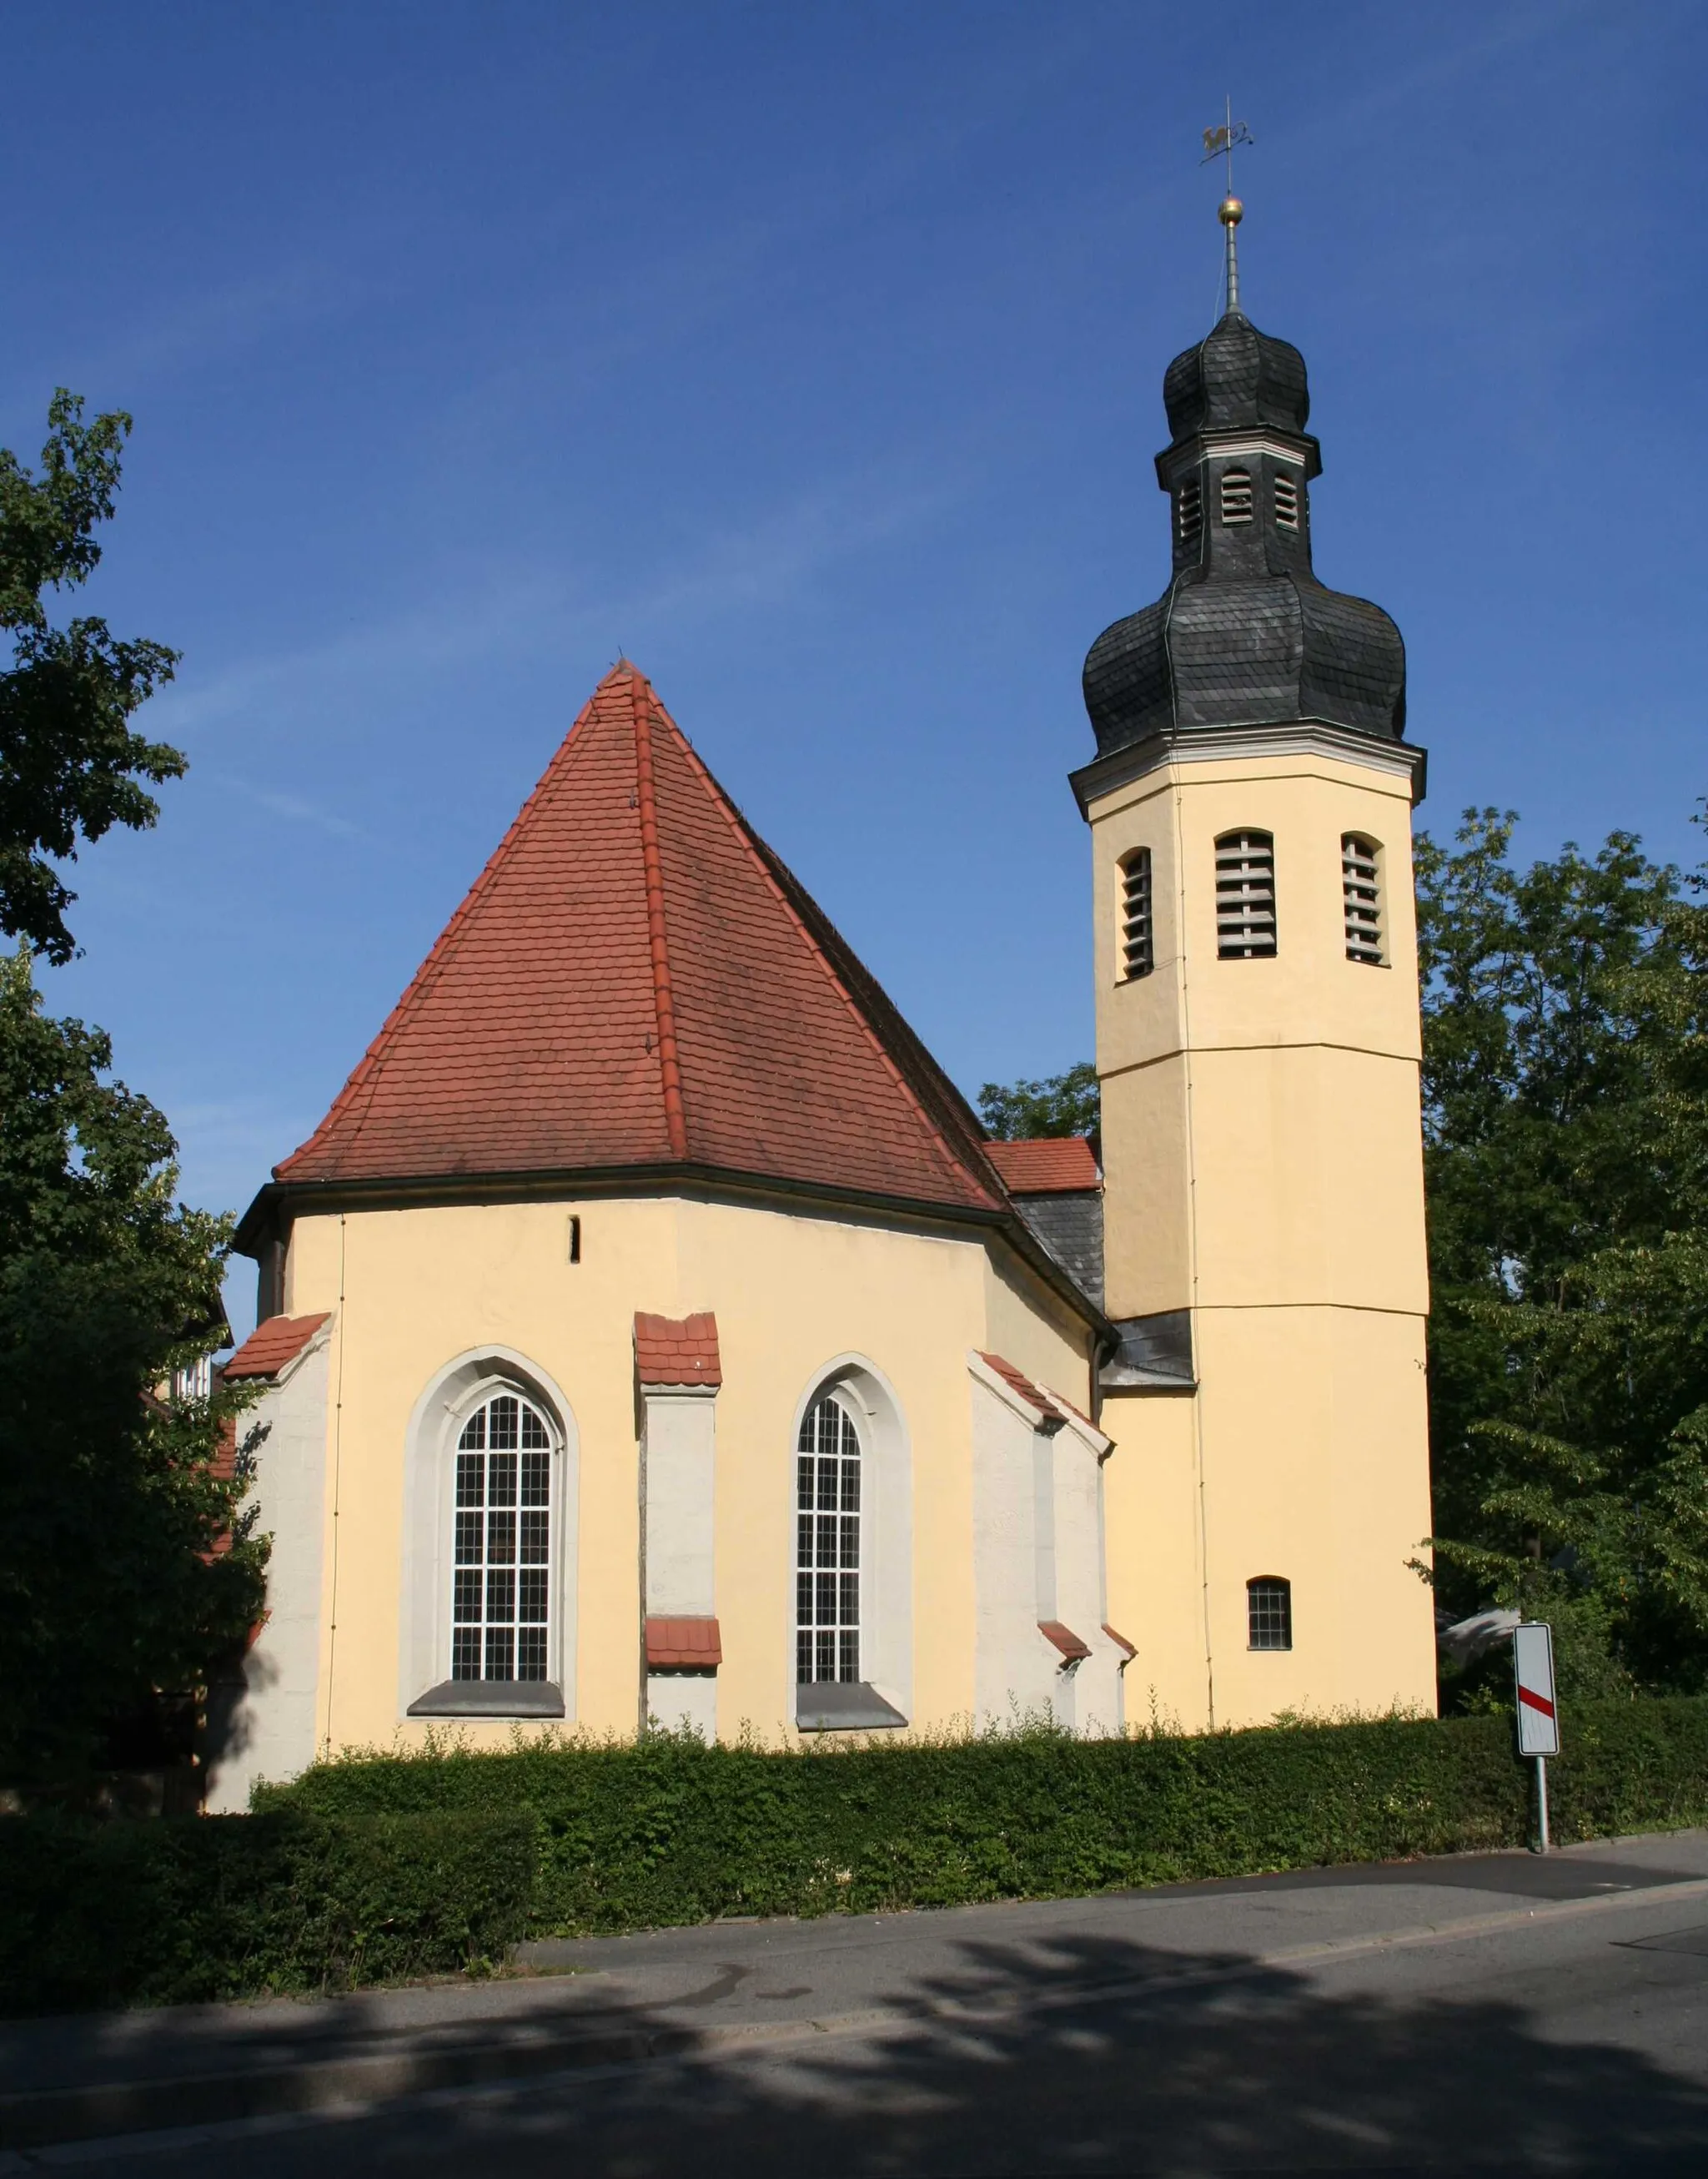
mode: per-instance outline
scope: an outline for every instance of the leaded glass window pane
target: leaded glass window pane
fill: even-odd
[[[822,1681],[857,1682],[861,1677],[861,1446],[852,1419],[837,1394],[827,1394],[811,1407],[802,1421],[797,1450],[797,1679],[803,1683]]]
[[[468,1419],[458,1437],[455,1479],[454,1553],[451,1676],[455,1680],[545,1681],[549,1669],[551,1577],[552,1440],[544,1419],[526,1400],[507,1393],[488,1399]]]

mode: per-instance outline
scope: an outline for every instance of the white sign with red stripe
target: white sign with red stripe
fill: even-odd
[[[1543,1622],[1520,1623],[1513,1632],[1519,1748],[1523,1755],[1547,1757],[1558,1755],[1560,1744],[1551,1627]]]

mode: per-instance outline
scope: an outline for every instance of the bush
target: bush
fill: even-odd
[[[1516,1759],[1509,1720],[1473,1718],[1289,1725],[1209,1736],[1082,1742],[1044,1732],[781,1754],[661,1734],[641,1746],[547,1743],[496,1755],[460,1751],[337,1760],[260,1796],[265,1805],[334,1814],[533,1809],[539,1819],[539,1869],[531,1919],[534,1935],[611,1933],[742,1914],[890,1911],[1528,1843],[1531,1828],[1532,1766]],[[1562,1841],[1708,1819],[1708,1701],[1679,1699],[1581,1705],[1571,1716],[1567,1755],[1550,1768],[1552,1828]]]
[[[1286,1724],[1218,1735],[1082,1743],[1047,1730],[785,1754],[661,1734],[638,1746],[556,1740],[484,1754],[452,1746],[425,1755],[365,1756],[317,1765],[290,1786],[261,1788],[251,1816],[95,1824],[42,1815],[0,1820],[0,2006],[12,2012],[327,1990],[482,1967],[520,1937],[621,1932],[730,1916],[890,1911],[1527,1844],[1531,1826],[1531,1767],[1516,1758],[1509,1717]],[[1561,1841],[1708,1821],[1708,1699],[1580,1704],[1568,1718],[1568,1754],[1550,1768],[1553,1828]]]
[[[12,2013],[347,1990],[362,1984],[479,1968],[525,1932],[534,1877],[536,1821],[526,1809],[322,1816],[304,1809],[283,1809],[247,1817],[96,1822],[36,1815],[0,1822],[0,2010]]]

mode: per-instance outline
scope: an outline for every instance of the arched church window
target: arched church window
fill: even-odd
[[[1243,469],[1231,469],[1224,472],[1220,482],[1220,504],[1221,521],[1225,526],[1248,524],[1253,519],[1254,503],[1252,481],[1250,473]]]
[[[502,1391],[487,1399],[469,1415],[457,1441],[451,1679],[454,1681],[546,1681],[550,1628],[552,1439],[543,1416],[524,1397]]]
[[[851,1413],[839,1394],[829,1391],[812,1404],[802,1419],[797,1446],[797,1677],[798,1683],[861,1682],[862,1485],[862,1447]]]
[[[1251,1649],[1288,1650],[1293,1646],[1290,1581],[1282,1577],[1267,1576],[1254,1578],[1247,1582],[1249,1645]]]
[[[1133,980],[1150,974],[1153,966],[1153,949],[1151,851],[1142,847],[1128,857],[1122,865],[1122,959],[1124,980]]]
[[[1379,850],[1376,843],[1360,836],[1349,833],[1341,837],[1345,952],[1348,959],[1369,965],[1383,965],[1381,925]]]
[[[1300,525],[1300,494],[1298,481],[1293,475],[1284,470],[1277,473],[1274,479],[1273,491],[1275,514],[1278,525],[1285,530],[1296,531]]]
[[[1219,958],[1273,958],[1277,951],[1276,901],[1273,837],[1269,832],[1249,829],[1222,835],[1215,842],[1218,947]]]
[[[1202,495],[1201,480],[1195,475],[1182,480],[1176,497],[1175,508],[1178,541],[1182,551],[1189,555],[1196,552],[1201,541],[1202,524]]]

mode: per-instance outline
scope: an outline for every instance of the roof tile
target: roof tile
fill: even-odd
[[[698,1312],[680,1320],[638,1311],[633,1323],[638,1377],[643,1386],[721,1386],[722,1377],[715,1315],[711,1312]]]
[[[805,891],[739,816],[637,669],[622,661],[600,683],[526,804],[318,1128],[275,1172],[282,1182],[396,1179],[690,1164],[934,1205],[993,1210],[1005,1199],[974,1117]]]
[[[271,1380],[304,1349],[315,1332],[326,1322],[330,1311],[296,1318],[277,1315],[260,1322],[223,1366],[222,1374],[227,1381]]]
[[[986,1145],[987,1154],[1011,1194],[1019,1195],[1092,1191],[1101,1187],[1101,1177],[1090,1142],[1081,1137],[993,1141]]]

